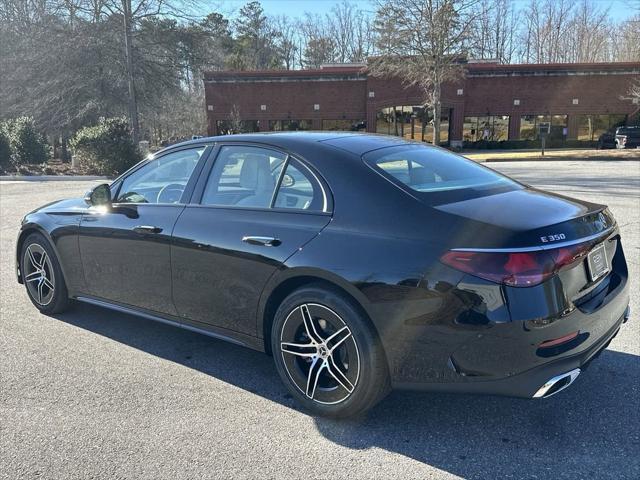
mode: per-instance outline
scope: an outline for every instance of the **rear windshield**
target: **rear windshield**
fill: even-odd
[[[419,145],[403,145],[403,146],[384,148],[369,153],[364,156],[365,161],[377,171],[392,181],[410,189],[411,193],[435,201],[455,201],[459,198],[472,198],[522,188],[520,184],[472,161],[442,149]]]

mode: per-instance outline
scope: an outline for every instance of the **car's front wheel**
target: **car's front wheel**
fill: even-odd
[[[59,262],[51,246],[45,237],[37,232],[28,236],[22,244],[20,265],[22,281],[25,285],[28,295],[33,304],[42,312],[48,314],[59,313],[67,309],[70,303],[66,286]]]
[[[309,410],[320,415],[335,417],[347,417],[366,411],[382,399],[389,390],[389,376],[384,352],[376,333],[367,319],[348,297],[336,291],[319,286],[308,286],[294,292],[283,301],[276,313],[272,330],[272,350],[278,373],[294,397]]]

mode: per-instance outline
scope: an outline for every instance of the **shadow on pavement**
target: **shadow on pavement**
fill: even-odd
[[[339,421],[315,418],[317,429],[325,438],[350,449],[385,449],[465,478],[585,478],[640,478],[640,362],[638,356],[606,350],[571,387],[554,397],[539,401],[485,396],[395,392],[362,418]],[[60,320],[154,355],[197,370],[293,409],[298,408],[280,381],[270,359],[263,354],[197,334],[147,320],[88,305],[80,305],[71,312],[56,317]]]

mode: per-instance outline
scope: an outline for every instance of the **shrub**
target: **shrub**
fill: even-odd
[[[78,159],[81,166],[86,168],[91,173],[101,175],[115,175],[120,174],[139,161],[141,157],[136,147],[133,143],[127,121],[123,118],[102,119],[97,125],[80,129],[71,140],[70,145],[74,156]]]
[[[1,129],[8,142],[10,163],[17,167],[26,164],[41,164],[46,162],[49,156],[49,149],[45,139],[36,129],[32,117],[20,117],[4,122]]]

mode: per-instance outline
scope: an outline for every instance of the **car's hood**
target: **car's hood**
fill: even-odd
[[[614,222],[612,218],[605,214],[599,215],[607,207],[530,188],[527,188],[433,207],[438,211],[456,216],[460,240],[468,245],[455,245],[459,247],[525,247],[578,239],[606,231],[612,227]]]

